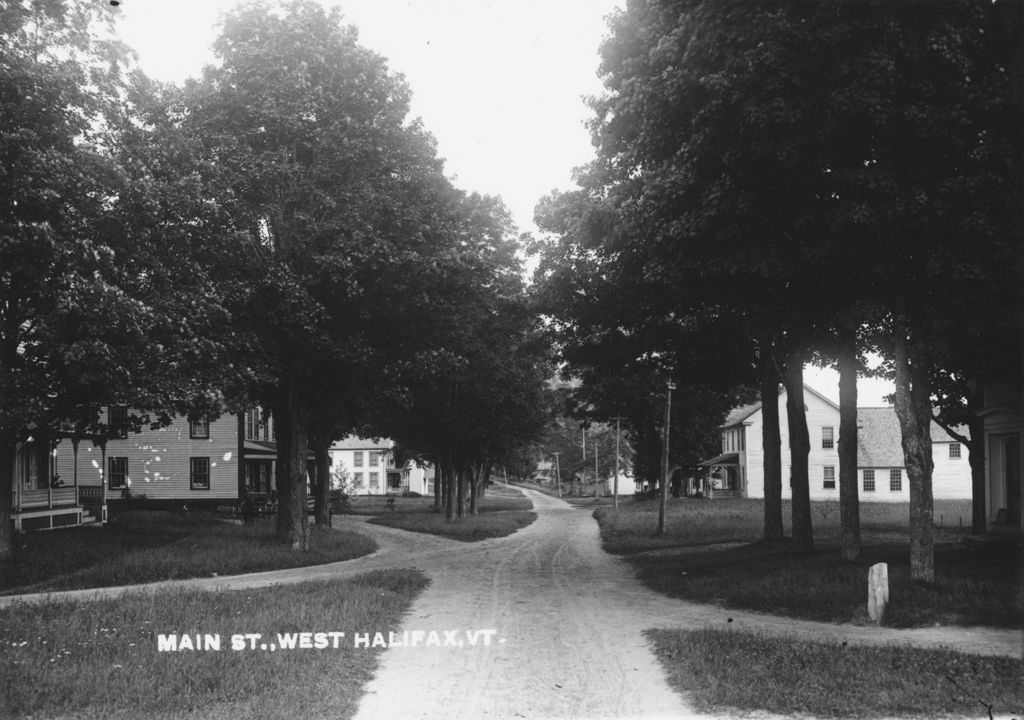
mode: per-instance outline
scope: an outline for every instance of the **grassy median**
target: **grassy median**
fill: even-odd
[[[314,565],[350,559],[371,553],[377,546],[370,538],[350,532],[312,530],[311,551],[303,553],[294,552],[274,535],[274,518],[261,519],[253,526],[245,526],[217,519],[210,513],[133,510],[115,514],[108,525],[23,534],[17,538],[18,548],[12,559],[0,562],[0,593],[4,594],[74,589],[245,573]]]
[[[355,647],[355,633],[387,632],[396,629],[415,596],[428,584],[422,573],[410,570],[372,572],[347,580],[228,592],[172,591],[91,602],[61,602],[42,605],[19,604],[0,611],[0,718],[207,718],[226,719],[303,717],[351,717],[378,662],[379,648]],[[328,638],[326,648],[264,649],[260,645],[276,644],[277,633],[346,633]],[[232,650],[231,635],[258,634],[257,649]],[[175,651],[160,651],[160,635],[176,634]],[[190,644],[198,649],[181,649],[183,635],[197,636]],[[219,639],[220,650],[210,649],[212,635]]]
[[[444,513],[435,511],[432,498],[397,498],[392,509],[379,509],[371,522],[410,531],[431,534],[466,542],[470,542],[509,535],[530,524],[537,518],[536,513],[531,511],[532,503],[518,490],[497,486],[489,488],[480,502],[479,515],[468,515],[460,520],[448,521]]]

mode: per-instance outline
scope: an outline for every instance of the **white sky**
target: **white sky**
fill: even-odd
[[[404,75],[412,90],[412,112],[438,140],[439,153],[446,161],[446,172],[461,189],[502,196],[521,230],[537,233],[531,218],[537,201],[552,190],[572,187],[572,170],[594,156],[584,121],[591,117],[582,97],[600,94],[598,46],[607,32],[605,17],[626,0],[323,0],[325,5],[340,5],[347,22],[360,28],[360,42],[388,59],[391,69]],[[209,49],[219,15],[233,4],[232,0],[121,0],[121,38],[138,52],[143,71],[159,80],[181,82],[213,60]],[[838,400],[838,374],[808,366],[804,381],[828,397]],[[879,406],[892,384],[865,380],[858,384],[860,406]]]
[[[606,33],[605,16],[626,0],[332,0],[323,0],[323,5],[340,5],[346,21],[360,28],[360,43],[387,58],[391,69],[404,75],[413,91],[412,112],[438,140],[439,153],[446,161],[446,173],[462,189],[502,197],[522,231],[536,231],[532,221],[536,201],[552,190],[571,187],[571,170],[592,158],[589,135],[583,124],[590,114],[581,98],[602,92],[597,76],[599,43]],[[161,80],[180,82],[213,60],[209,51],[219,14],[234,4],[231,0],[121,0],[121,38],[138,52],[144,72]]]

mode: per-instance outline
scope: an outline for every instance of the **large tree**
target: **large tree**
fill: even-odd
[[[321,395],[320,378],[326,373],[351,371],[351,365],[373,361],[364,340],[386,324],[402,324],[402,315],[382,315],[382,302],[392,298],[388,278],[421,270],[435,247],[433,213],[445,186],[432,141],[409,116],[409,90],[402,79],[389,71],[383,58],[359,45],[356,29],[343,24],[339,10],[326,11],[317,3],[298,1],[275,7],[261,2],[243,3],[228,14],[214,48],[219,64],[205,69],[201,80],[187,86],[188,125],[203,140],[207,161],[204,168],[221,190],[217,198],[237,227],[235,263],[221,269],[225,278],[239,278],[243,291],[234,299],[236,317],[257,338],[252,350],[267,360],[269,379],[254,391],[273,411],[279,432],[279,533],[289,536],[295,549],[308,546],[305,511],[308,436]]]
[[[189,399],[214,408],[220,401],[199,379],[217,366],[227,317],[197,252],[210,235],[205,212],[197,212],[188,167],[174,161],[176,146],[158,147],[148,127],[156,90],[139,75],[130,76],[127,52],[112,36],[110,8],[101,4],[70,1],[41,3],[3,2],[0,8],[0,303],[0,554],[10,552],[10,509],[13,457],[18,441],[48,432],[100,432],[99,406],[118,402],[140,409],[182,409]]]
[[[897,402],[912,493],[912,565],[915,578],[931,579],[930,379],[959,339],[951,324],[998,325],[990,307],[954,298],[980,298],[986,289],[1015,308],[1011,279],[1019,266],[1020,4],[1007,2],[891,3],[812,2],[796,4],[637,0],[615,17],[601,56],[606,93],[594,102],[597,159],[579,176],[589,210],[571,230],[596,238],[581,261],[629,262],[650,292],[669,295],[667,306],[645,308],[648,317],[687,317],[710,308],[743,328],[771,353],[794,401],[802,394],[800,368],[811,352],[839,332],[843,335],[844,405],[855,403],[849,377],[861,324],[883,328],[898,381]],[[812,544],[805,475],[794,467],[794,538],[800,547]],[[789,414],[794,456],[805,455],[806,435],[801,404],[793,402]],[[844,411],[844,482],[850,491],[854,419]],[[843,495],[849,553],[856,551],[854,498]],[[770,366],[761,356],[762,379]]]

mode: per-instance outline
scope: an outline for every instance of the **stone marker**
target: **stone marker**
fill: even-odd
[[[874,565],[869,569],[868,588],[868,613],[870,618],[875,621],[876,625],[881,625],[889,598],[889,591],[887,563],[879,563]]]

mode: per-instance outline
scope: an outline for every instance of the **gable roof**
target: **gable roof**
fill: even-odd
[[[735,408],[728,413],[721,427],[727,427],[738,424],[745,420],[757,411],[761,409],[761,403],[757,402]]]
[[[890,407],[858,408],[858,467],[903,467],[905,463],[901,441],[901,429],[894,408]],[[933,443],[959,442],[953,438],[933,420],[930,424],[930,435]],[[968,435],[967,428],[957,428],[958,432]]]
[[[350,435],[340,440],[332,443],[330,450],[386,450],[393,448],[393,441],[386,439],[380,439],[374,440],[361,438],[354,435]]]
[[[744,421],[762,408],[762,403],[760,401],[753,403],[737,407],[730,411],[726,417],[721,427],[724,428],[739,424]],[[810,393],[838,411],[839,406],[829,398],[804,383],[804,393]],[[785,394],[785,388],[780,386],[779,396]]]

